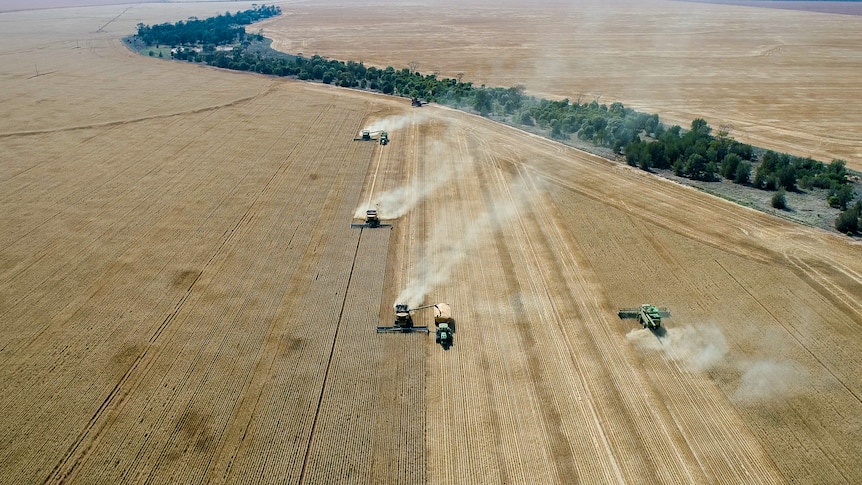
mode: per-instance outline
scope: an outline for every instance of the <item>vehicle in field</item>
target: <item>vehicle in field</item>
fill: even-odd
[[[364,129],[360,131],[360,135],[354,138],[354,141],[379,141],[381,133],[386,133],[382,130],[372,130]]]
[[[412,309],[406,304],[395,304],[395,319],[393,325],[389,326],[377,326],[377,333],[396,332],[404,333],[419,332],[431,333],[428,326],[415,326],[412,317],[411,312],[433,306],[434,305],[425,306]]]
[[[386,224],[382,223],[379,217],[378,213],[376,209],[369,209],[366,212],[365,222],[361,223],[351,223],[351,228],[377,228],[392,227],[392,224]]]
[[[454,325],[454,321],[451,316],[451,307],[446,303],[440,303],[413,308],[409,308],[409,304],[395,304],[395,320],[393,325],[389,326],[377,326],[377,333],[392,332],[408,333],[417,331],[421,332],[430,333],[429,326],[418,326],[414,324],[412,313],[423,309],[434,308],[435,312],[434,321],[436,327],[435,336],[436,343],[440,344],[444,349],[448,349],[453,343]]]
[[[670,317],[670,312],[665,308],[659,308],[650,304],[642,304],[640,308],[634,308],[622,309],[617,312],[620,319],[636,319],[644,328],[657,329],[662,326],[662,318]]]

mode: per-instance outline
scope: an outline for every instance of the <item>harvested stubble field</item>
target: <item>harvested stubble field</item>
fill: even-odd
[[[862,481],[857,461],[862,441],[862,262],[859,243],[745,209],[688,188],[480,118],[433,106],[413,110],[405,100],[140,57],[127,52],[118,39],[140,22],[151,23],[222,12],[223,3],[71,9],[0,14],[0,84],[4,116],[0,121],[0,379],[0,429],[0,482],[247,482],[554,483],[589,482],[853,483]],[[402,290],[425,282],[425,302],[450,302],[458,325],[454,348],[444,352],[423,335],[375,335],[374,326],[391,318],[391,305]],[[406,212],[388,229],[349,229],[357,206],[392,193]],[[616,317],[616,309],[650,301],[673,310],[662,339]],[[393,127],[390,146],[350,141],[360,128],[375,123]]]

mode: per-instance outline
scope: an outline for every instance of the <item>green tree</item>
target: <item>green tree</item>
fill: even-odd
[[[744,185],[749,183],[751,178],[751,173],[752,167],[750,163],[746,161],[742,161],[738,165],[733,179],[735,183]]]
[[[784,189],[779,189],[773,196],[771,200],[771,205],[775,208],[781,210],[787,210],[787,203]]]
[[[487,116],[492,108],[492,100],[488,92],[484,88],[476,91],[473,98],[472,106],[474,110],[475,110],[483,116]]]
[[[742,158],[738,155],[734,153],[728,153],[721,162],[720,171],[723,177],[730,180],[734,179],[738,166],[742,162]]]
[[[706,174],[707,162],[705,157],[697,153],[694,153],[689,156],[685,164],[685,174],[689,177],[695,180],[706,180]]]
[[[846,210],[849,204],[855,196],[855,191],[851,185],[841,185],[836,189],[832,190],[827,199],[828,204],[832,207],[842,210]]]
[[[861,224],[860,217],[862,217],[862,202],[859,201],[853,206],[841,212],[835,221],[835,226],[838,231],[847,234],[854,234],[860,231]]]

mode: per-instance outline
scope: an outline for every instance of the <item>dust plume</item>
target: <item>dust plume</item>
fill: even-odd
[[[800,393],[808,378],[808,373],[802,366],[793,361],[772,359],[766,356],[782,349],[761,346],[755,350],[755,359],[747,359],[730,350],[727,341],[720,327],[715,324],[701,325],[667,329],[664,337],[658,338],[646,329],[633,330],[627,334],[627,338],[643,350],[662,352],[667,359],[682,363],[692,372],[704,372],[716,369],[727,370],[736,377],[731,380],[730,398],[737,403],[761,403],[791,396]],[[774,340],[768,339],[764,341],[777,342]]]
[[[432,118],[422,112],[414,112],[408,114],[388,116],[372,122],[361,130],[367,130],[372,132],[381,131],[393,132],[411,125],[417,125],[426,123]]]
[[[421,180],[417,179],[412,180],[408,185],[396,188],[382,193],[374,197],[367,203],[358,207],[354,215],[355,218],[362,218],[368,209],[376,209],[380,218],[385,219],[396,219],[406,214],[420,202],[447,183],[453,175],[453,171],[439,168]],[[463,159],[462,165],[472,165],[472,159]]]
[[[759,360],[751,362],[742,362],[738,364],[741,375],[739,384],[732,397],[734,401],[748,403],[757,403],[790,396],[797,394],[802,391],[803,383],[807,378],[807,372],[793,361]]]
[[[423,200],[441,188],[451,180],[473,165],[474,159],[469,156],[453,159],[446,144],[439,140],[434,140],[427,149],[428,157],[435,163],[427,164],[427,172],[423,178],[414,178],[407,185],[395,188],[371,197],[368,202],[359,206],[354,213],[354,218],[363,218],[367,209],[377,209],[379,218],[387,220],[396,219],[406,214]]]
[[[640,347],[663,352],[667,358],[682,363],[691,370],[698,372],[706,371],[724,362],[728,352],[727,342],[721,329],[715,324],[666,329],[666,336],[658,340],[649,330],[636,330],[628,333],[628,338],[637,343]]]
[[[453,233],[453,237],[446,239],[432,239],[425,247],[426,256],[419,262],[415,271],[416,276],[412,278],[398,296],[397,303],[406,303],[411,307],[419,306],[423,303],[428,293],[438,286],[448,281],[454,268],[467,256],[476,254],[489,239],[493,238],[495,233],[501,226],[519,213],[519,209],[527,204],[530,197],[535,196],[534,188],[528,188],[525,180],[520,179],[509,189],[509,197],[492,200],[491,209],[470,222],[467,228],[462,232]]]

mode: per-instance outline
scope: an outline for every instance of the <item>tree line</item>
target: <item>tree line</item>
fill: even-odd
[[[735,183],[778,192],[773,199],[773,206],[784,208],[784,191],[817,188],[827,189],[829,205],[844,211],[834,224],[843,233],[857,233],[861,227],[859,203],[851,205],[856,195],[849,182],[845,161],[834,160],[829,164],[776,152],[762,150],[734,140],[722,129],[715,136],[705,120],[695,119],[687,131],[676,125],[667,127],[660,122],[658,115],[638,112],[619,103],[600,104],[598,97],[588,102],[581,99],[548,100],[526,95],[522,86],[508,88],[479,86],[458,79],[440,78],[435,74],[421,75],[414,64],[403,69],[367,67],[361,62],[332,60],[316,55],[310,57],[292,56],[274,50],[260,34],[247,34],[243,26],[281,13],[280,7],[262,5],[232,15],[228,13],[211,18],[151,26],[139,24],[137,38],[146,45],[171,45],[174,59],[206,64],[222,68],[280,76],[427,100],[526,127],[538,128],[553,138],[564,140],[574,137],[625,156],[627,163],[645,170],[669,169],[679,176],[705,181],[715,181],[722,177]],[[234,45],[231,50],[216,49],[224,45]]]
[[[147,46],[158,45],[169,45],[174,47],[185,45],[225,45],[244,41],[247,35],[244,26],[271,17],[279,15],[281,11],[280,7],[261,5],[248,10],[235,12],[234,16],[229,12],[202,20],[193,17],[185,21],[180,21],[173,24],[166,23],[150,26],[141,23],[137,24],[137,35]]]

